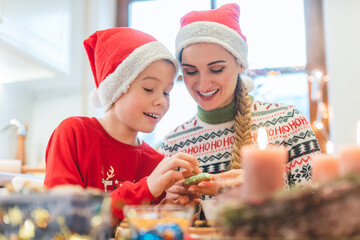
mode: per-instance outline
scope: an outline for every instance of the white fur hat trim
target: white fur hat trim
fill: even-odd
[[[187,46],[196,43],[204,42],[205,43],[213,43],[218,44],[223,47],[236,57],[243,66],[243,67],[248,68],[247,53],[248,55],[248,47],[246,41],[242,38],[240,34],[234,30],[222,24],[214,22],[204,21],[197,22],[191,23],[182,28],[179,32],[176,39],[176,57],[179,62],[180,54],[181,50]]]
[[[92,90],[89,96],[89,100],[91,104],[92,103],[93,106],[97,108],[101,108],[101,104],[98,94],[97,90],[96,88]]]
[[[167,49],[164,45],[156,41],[154,41],[143,45],[134,50],[131,54],[118,65],[114,72],[109,75],[102,81],[97,90],[98,94],[101,104],[106,112],[118,98],[129,89],[130,85],[146,67],[148,67],[152,62],[164,59],[168,59],[174,64],[175,68],[175,74],[177,74],[178,68],[176,60]]]

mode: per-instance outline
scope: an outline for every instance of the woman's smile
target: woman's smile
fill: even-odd
[[[204,93],[206,92],[203,92],[197,91],[200,95],[206,97],[210,97],[216,94],[219,90],[220,89],[216,89],[216,90],[208,92]]]

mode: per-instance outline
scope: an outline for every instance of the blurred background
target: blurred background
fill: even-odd
[[[192,10],[202,10],[216,8],[226,3],[235,2],[240,5],[240,25],[249,45],[249,69],[245,74],[253,78],[256,88],[250,93],[261,101],[274,102],[295,105],[306,117],[311,124],[319,140],[323,152],[326,151],[326,144],[329,140],[335,144],[335,151],[344,143],[355,143],[357,123],[360,119],[360,101],[359,97],[360,77],[358,70],[360,63],[360,1],[356,0],[222,0],[51,0],[0,0],[0,161],[6,159],[21,159],[29,167],[44,167],[46,145],[53,131],[62,120],[71,116],[93,116],[101,118],[103,113],[101,109],[96,109],[89,103],[88,96],[95,86],[82,41],[97,30],[120,26],[129,26],[150,33],[174,52],[175,36],[180,27],[180,17]],[[171,95],[171,105],[168,113],[151,134],[141,134],[140,137],[154,147],[158,146],[166,133],[179,124],[187,120],[196,113],[196,105],[188,94],[182,81],[177,81]]]

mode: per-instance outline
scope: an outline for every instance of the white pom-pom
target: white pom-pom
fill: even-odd
[[[243,75],[241,77],[242,82],[243,80],[244,85],[248,90],[248,92],[252,92],[250,91],[254,90],[254,84],[253,79],[247,76]]]
[[[101,102],[99,98],[97,89],[93,89],[90,94],[89,99],[93,106],[97,108],[101,108],[102,107]]]

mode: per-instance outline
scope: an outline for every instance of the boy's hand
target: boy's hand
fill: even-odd
[[[179,153],[169,158],[164,158],[153,171],[147,179],[147,183],[150,191],[155,198],[161,195],[163,191],[164,191],[173,185],[178,181],[188,177],[192,176],[201,172],[198,161],[194,156],[184,153]],[[181,171],[177,171],[178,167],[179,168],[185,169]]]

